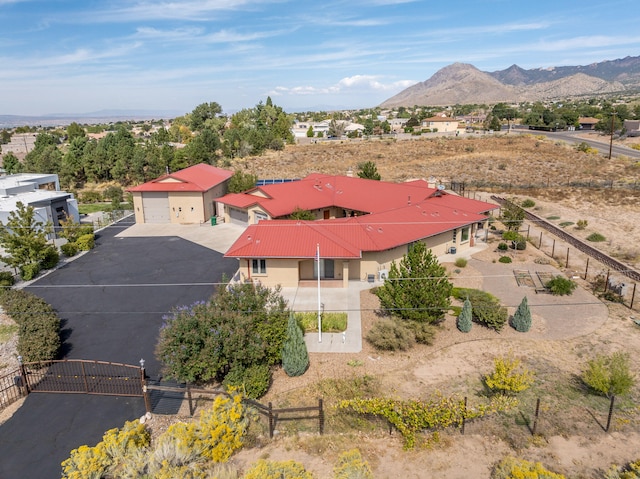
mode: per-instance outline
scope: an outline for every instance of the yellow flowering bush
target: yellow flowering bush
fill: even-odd
[[[302,464],[295,461],[275,461],[259,460],[249,469],[243,477],[243,479],[313,479],[312,474],[306,470]]]
[[[334,467],[334,475],[335,479],[351,479],[355,478],[364,479],[374,479],[374,477],[368,462],[363,459],[359,450],[357,449],[352,449],[341,454],[338,459],[338,463]]]
[[[540,462],[532,462],[508,456],[502,460],[496,467],[492,475],[492,479],[565,479],[565,476],[550,471],[544,468]]]

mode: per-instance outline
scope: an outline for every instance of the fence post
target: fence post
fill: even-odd
[[[193,401],[192,396],[190,384],[188,384],[186,385],[187,393],[189,408],[190,416],[192,417],[194,413]]]
[[[269,413],[268,417],[269,431],[269,435],[270,439],[273,439],[274,432],[275,426],[274,422],[273,409],[272,402],[268,402],[268,413]]]
[[[609,281],[610,275],[610,271],[608,268],[607,273],[604,288],[604,292],[607,292],[608,288]]]
[[[629,308],[632,309],[633,309],[634,300],[635,296],[637,283],[634,283],[634,285],[632,293],[631,302]]]
[[[27,396],[30,392],[30,388],[28,383],[27,378],[26,370],[24,365],[22,356],[21,355],[16,359],[18,359],[20,375],[22,386],[20,389],[22,395]]]
[[[318,414],[319,424],[319,434],[323,436],[324,430],[324,416],[323,403],[323,399],[319,397],[318,401],[319,415]]]
[[[537,398],[535,413],[534,419],[534,423],[532,429],[532,435],[535,436],[537,428],[538,419],[539,415],[540,402],[540,398]]]
[[[541,250],[542,238],[542,232],[541,230],[539,240],[539,244],[538,249]]]
[[[465,396],[464,399],[463,411],[462,418],[461,434],[464,435],[465,431],[466,416],[467,408],[467,396]]]
[[[567,250],[566,261],[566,268],[569,268],[569,257],[570,249],[568,246]]]
[[[146,380],[145,363],[144,359],[140,359],[140,377],[145,407],[145,411],[148,413],[152,412],[151,404]]]
[[[585,269],[584,278],[585,282],[587,279],[588,270],[589,264],[589,257],[587,257],[586,265]]]
[[[527,235],[526,239],[529,240],[530,233],[530,229],[531,225],[529,223],[527,230]]]
[[[556,259],[554,258],[555,248],[555,244],[556,240],[554,239],[553,239],[552,251],[551,256],[552,259]]]
[[[610,425],[612,417],[615,399],[615,395],[611,397],[611,399],[608,417],[607,423],[605,431],[608,432],[609,432]]]

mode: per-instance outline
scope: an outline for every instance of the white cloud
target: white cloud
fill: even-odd
[[[301,86],[289,87],[279,86],[268,93],[279,96],[288,95],[294,96],[301,95],[342,94],[357,91],[358,93],[375,92],[392,92],[399,91],[412,85],[418,82],[411,80],[402,80],[385,83],[379,80],[380,77],[369,75],[355,75],[350,77],[346,77],[340,80],[335,84],[327,87]]]

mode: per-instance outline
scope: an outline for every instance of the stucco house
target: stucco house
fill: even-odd
[[[229,180],[233,176],[233,172],[205,164],[198,164],[176,172],[166,174],[154,180],[128,189],[132,194],[136,223],[167,223],[190,224],[207,222],[218,214],[217,210],[216,199],[227,194]]]
[[[458,130],[459,125],[459,121],[454,118],[439,116],[433,116],[435,117],[426,118],[421,121],[421,128],[439,132],[439,133],[454,132]]]
[[[484,202],[465,198],[439,188],[430,187],[425,180],[394,183],[342,176],[312,174],[299,181],[258,187],[241,194],[232,194],[218,199],[228,221],[249,226],[226,253],[225,257],[239,259],[239,269],[235,280],[257,280],[268,286],[294,287],[305,281],[317,279],[317,260],[321,281],[334,281],[345,288],[350,280],[375,280],[384,276],[393,261],[399,261],[413,242],[422,241],[437,255],[465,250],[473,246],[476,237],[485,237],[478,231],[487,228],[488,214],[499,206]],[[285,219],[296,209],[312,211],[316,221],[302,221]]]

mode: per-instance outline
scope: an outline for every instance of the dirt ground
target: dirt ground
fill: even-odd
[[[276,371],[270,392],[261,400],[281,407],[305,404],[332,393],[332,379],[354,383],[370,377],[378,394],[400,398],[425,398],[436,392],[468,396],[471,403],[483,399],[482,376],[492,371],[494,357],[512,353],[537,375],[533,388],[522,395],[519,410],[469,424],[463,436],[458,429],[442,431],[440,441],[404,452],[400,436],[380,427],[345,430],[336,419],[331,403],[327,404],[327,427],[324,437],[313,432],[313,424],[296,429],[293,423],[281,423],[273,441],[260,437],[232,459],[241,471],[257,459],[298,460],[319,479],[331,478],[334,463],[341,452],[357,447],[372,466],[375,478],[488,478],[494,465],[507,455],[541,462],[548,468],[572,478],[601,478],[612,463],[622,465],[640,458],[640,387],[637,383],[628,399],[619,399],[610,432],[604,433],[608,403],[585,392],[578,379],[587,361],[597,354],[625,350],[635,359],[640,352],[640,328],[629,319],[640,315],[619,304],[606,303],[604,314],[586,328],[566,328],[563,337],[550,337],[543,314],[534,313],[531,333],[519,333],[507,326],[500,334],[475,325],[468,335],[457,331],[453,316],[446,319],[432,346],[417,346],[407,352],[380,353],[364,342],[360,354],[311,354],[311,368],[300,378],[289,378],[280,370]],[[588,220],[586,230],[576,230],[574,225],[565,226],[567,232],[583,238],[596,231],[607,238],[596,246],[638,269],[640,258],[640,190],[571,189],[552,186],[570,179],[612,180],[634,182],[640,179],[639,163],[623,158],[610,161],[575,151],[570,147],[529,135],[523,137],[395,142],[332,143],[293,147],[263,157],[240,160],[236,163],[263,178],[300,177],[311,172],[343,174],[363,161],[374,161],[384,181],[434,177],[469,181],[490,178],[503,183],[552,183],[548,189],[468,192],[486,201],[491,193],[536,201],[531,211],[556,224]],[[533,269],[542,263],[572,277],[582,276],[587,258],[572,250],[567,269],[566,246],[557,240],[554,258],[550,258],[553,238],[545,232],[541,252],[530,243],[526,251],[515,254],[507,272],[519,267]],[[489,279],[482,276],[478,261],[492,267],[499,256],[493,237],[488,246],[463,268],[445,264],[456,286],[483,288]],[[378,299],[367,290],[360,294],[364,335],[377,319]],[[541,413],[536,437],[531,435],[524,418],[531,419],[537,398],[541,398]],[[148,422],[157,434],[171,421],[182,418],[156,417]],[[583,294],[596,304],[601,304],[586,281],[576,277]],[[547,306],[560,310],[573,307],[569,297],[565,303]],[[590,261],[589,277],[605,269]],[[540,231],[534,223],[528,232],[537,240]],[[632,359],[633,372],[640,378],[640,363]]]

